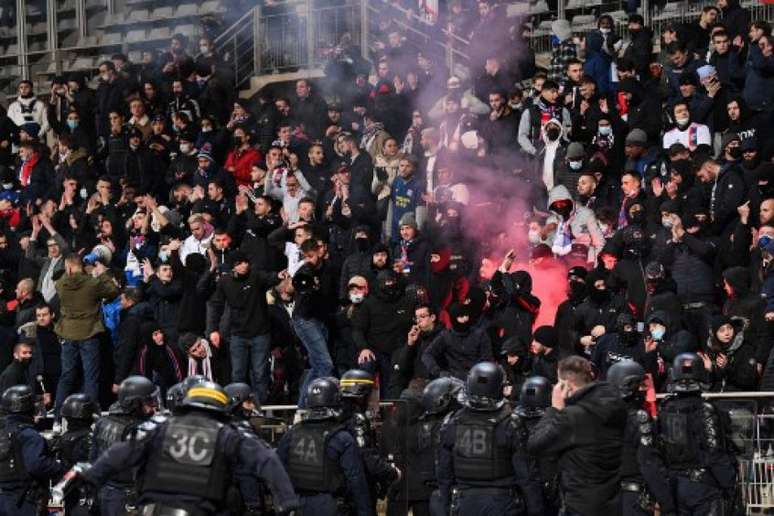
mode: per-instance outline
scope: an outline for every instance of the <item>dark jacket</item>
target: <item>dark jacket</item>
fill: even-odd
[[[566,400],[566,407],[560,411],[550,407],[531,433],[528,443],[529,452],[539,456],[554,455],[558,457],[561,474],[561,487],[565,503],[570,510],[584,516],[593,516],[603,514],[616,514],[618,510],[616,497],[620,489],[618,471],[621,460],[622,443],[627,417],[627,409],[614,388],[602,381],[585,386]]]
[[[218,282],[215,293],[210,300],[211,310],[208,310],[207,321],[208,333],[218,327],[218,322],[223,312],[225,305],[229,306],[231,319],[231,335],[247,338],[268,334],[270,330],[267,304],[266,299],[266,291],[279,282],[278,274],[256,270],[252,270],[246,277],[224,276]]]
[[[183,293],[183,283],[182,279],[175,277],[168,283],[162,282],[157,276],[153,276],[150,281],[146,286],[145,293],[149,304],[153,310],[154,318],[165,332],[170,336],[177,336],[178,314],[181,300]]]
[[[411,322],[411,316],[408,303],[402,296],[392,297],[384,295],[378,288],[367,297],[355,312],[352,321],[352,337],[357,350],[369,349],[375,352],[391,353],[405,343],[405,339]]]
[[[422,361],[431,377],[436,377],[450,375],[464,380],[472,366],[480,362],[494,360],[491,343],[488,335],[480,329],[473,329],[469,331],[459,332],[453,329],[441,331],[424,351],[422,355]]]
[[[721,10],[722,16],[722,23],[726,30],[731,41],[737,36],[747,37],[750,21],[750,15],[749,11],[741,6],[739,0],[728,0],[727,7]]]
[[[114,378],[112,383],[118,385],[131,374],[136,360],[141,336],[141,327],[143,323],[151,318],[152,312],[147,303],[139,303],[127,309],[121,311],[120,316],[120,322],[118,328],[118,343],[113,352],[113,358],[115,365],[115,369]]]
[[[664,265],[671,268],[673,278],[677,285],[677,294],[683,304],[698,302],[712,303],[714,299],[714,277],[712,267],[712,262],[716,251],[716,247],[713,241],[686,232],[681,242],[669,242],[664,253],[659,259]]]

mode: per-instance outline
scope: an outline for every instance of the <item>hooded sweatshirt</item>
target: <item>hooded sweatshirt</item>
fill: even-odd
[[[559,185],[550,190],[547,207],[551,212],[551,205],[557,201],[566,200],[573,203],[573,208],[567,220],[562,220],[561,216],[552,211],[546,222],[557,224],[557,228],[553,235],[549,238],[549,242],[555,254],[562,256],[570,253],[571,244],[581,244],[589,247],[587,259],[588,263],[595,263],[597,254],[602,250],[605,240],[597,222],[594,213],[591,209],[578,205],[573,201],[569,191],[565,186]]]

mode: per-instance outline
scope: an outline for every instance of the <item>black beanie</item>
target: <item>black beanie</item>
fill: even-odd
[[[534,332],[533,339],[544,346],[550,348],[556,348],[558,341],[558,336],[557,332],[553,326],[546,325],[537,328]]]

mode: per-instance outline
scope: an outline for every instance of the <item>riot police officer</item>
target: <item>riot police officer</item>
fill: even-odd
[[[701,396],[701,382],[705,371],[701,358],[694,353],[680,353],[674,360],[672,370],[672,382],[669,387],[671,393],[661,405],[658,422],[658,442],[668,470],[675,498],[676,512],[687,515],[718,515],[722,513],[724,491],[730,493],[735,484],[735,469],[732,456],[725,447],[723,431],[717,411],[712,404],[703,400]]]
[[[373,375],[364,370],[354,369],[346,372],[342,375],[339,386],[342,400],[342,418],[347,428],[352,434],[361,450],[371,491],[371,499],[374,504],[377,498],[383,498],[387,493],[391,485],[400,478],[400,473],[398,468],[391,464],[382,456],[377,448],[375,435],[371,425],[372,414],[368,407],[369,400],[375,383]]]
[[[306,406],[308,411],[304,419],[289,430],[281,439],[277,452],[287,470],[294,487],[301,497],[301,516],[332,516],[352,514],[359,516],[374,516],[374,512],[360,450],[353,436],[340,421],[341,399],[338,383],[332,378],[318,378],[309,384],[306,394]]]
[[[92,463],[115,443],[131,440],[139,425],[153,416],[159,405],[159,390],[150,380],[143,376],[130,376],[122,381],[118,390],[118,400],[109,410],[107,415],[99,419],[94,427],[91,457]],[[130,507],[135,507],[134,471],[126,469],[111,479],[98,493],[100,509],[103,515],[123,514]]]
[[[243,438],[254,440],[256,445],[269,452],[272,448],[259,436],[249,422],[250,418],[258,415],[257,408],[259,404],[253,391],[248,384],[239,382],[227,385],[224,390],[229,398],[229,412],[232,417],[233,424]],[[262,514],[266,511],[266,486],[261,482],[256,483],[256,478],[247,471],[238,470],[235,473],[236,482],[239,486],[240,496],[233,492],[233,499],[229,504],[234,514],[247,515],[251,516]]]
[[[4,428],[0,432],[0,515],[33,516],[38,515],[48,499],[48,489],[49,481],[59,479],[66,469],[54,459],[45,440],[33,427],[35,404],[34,393],[27,385],[17,385],[6,390],[0,399],[0,406],[6,415]]]
[[[624,436],[620,471],[622,516],[646,516],[652,513],[654,502],[658,502],[662,513],[670,514],[675,512],[674,503],[669,487],[668,479],[663,477],[664,465],[655,445],[653,420],[643,407],[646,386],[645,381],[645,370],[640,364],[632,360],[622,360],[611,366],[607,373],[607,381],[618,390],[622,399],[627,404],[627,421]]]
[[[181,405],[187,390],[184,383],[180,382],[172,386],[167,390],[165,400],[166,415],[175,415],[177,410]]]
[[[67,469],[73,467],[76,463],[89,461],[91,454],[92,432],[95,416],[99,414],[99,407],[88,395],[81,393],[76,393],[67,397],[63,403],[61,410],[61,415],[66,422],[67,431],[58,438],[52,447],[54,452]],[[81,516],[98,513],[98,510],[90,493],[83,489],[78,489],[69,494],[64,501],[65,510],[68,515]]]
[[[220,385],[207,381],[198,384],[188,390],[181,406],[181,415],[164,420],[151,419],[140,425],[132,441],[115,443],[83,476],[92,485],[101,486],[124,470],[134,468],[138,471],[137,485],[140,514],[144,516],[163,516],[169,514],[180,516],[209,516],[222,513],[226,510],[227,490],[236,469],[242,469],[263,480],[270,486],[275,511],[280,514],[295,509],[299,504],[285,471],[274,453],[257,447],[254,441],[243,438],[235,428],[228,424],[228,396]]]
[[[529,475],[525,482],[520,486],[524,495],[527,512],[529,516],[543,515],[548,516],[556,515],[559,510],[559,497],[557,481],[558,468],[556,458],[536,456],[529,460]],[[551,395],[552,385],[547,378],[540,376],[531,376],[526,379],[521,388],[519,402],[513,413],[520,419],[528,434],[537,423],[551,404]]]
[[[488,362],[482,362],[472,367],[467,377],[465,406],[446,422],[441,429],[441,444],[437,475],[440,495],[446,514],[465,516],[485,513],[512,516],[520,513],[522,502],[517,486],[527,475],[526,460],[526,430],[505,400],[502,393],[504,373],[498,365]]]
[[[421,402],[423,411],[416,429],[415,449],[408,450],[408,466],[404,468],[407,473],[405,482],[409,485],[407,490],[410,494],[415,491],[414,498],[427,500],[424,506],[418,502],[412,503],[413,513],[419,515],[424,514],[439,515],[443,514],[443,505],[440,498],[435,472],[435,464],[440,448],[439,434],[442,423],[449,415],[460,408],[465,383],[454,377],[442,377],[428,383],[422,393]]]

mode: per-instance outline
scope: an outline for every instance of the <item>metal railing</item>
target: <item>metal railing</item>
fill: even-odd
[[[434,60],[445,63],[450,70],[468,64],[467,41],[456,35],[436,27],[417,15],[382,0],[350,0],[340,5],[319,7],[309,0],[281,4],[270,12],[259,7],[252,8],[216,39],[215,44],[219,54],[229,60],[238,88],[247,87],[250,77],[323,67],[331,50],[336,47],[344,34],[349,34],[353,43],[360,47],[362,56],[368,58],[374,49],[377,39],[384,35],[379,32],[379,21],[392,14],[392,24],[401,29],[410,47],[430,54]]]

